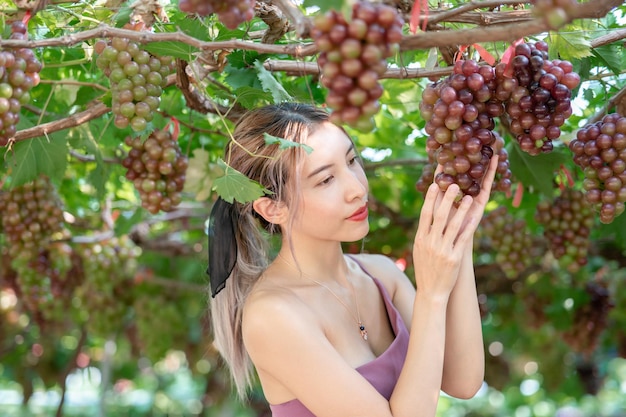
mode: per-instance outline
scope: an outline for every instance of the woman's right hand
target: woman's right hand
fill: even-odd
[[[452,290],[456,281],[466,245],[473,237],[473,230],[480,219],[473,216],[470,211],[473,201],[472,197],[464,196],[457,208],[454,203],[460,191],[458,185],[454,184],[450,185],[444,194],[437,184],[433,182],[427,191],[421,213],[413,247],[413,256],[417,293],[430,296],[447,298]]]

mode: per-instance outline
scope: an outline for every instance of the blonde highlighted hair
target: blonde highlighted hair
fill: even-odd
[[[302,147],[294,147],[283,150],[276,144],[266,144],[264,133],[296,143],[304,143],[307,137],[330,117],[326,111],[311,105],[296,103],[283,103],[264,107],[248,112],[236,124],[232,139],[226,146],[224,161],[230,166],[271,191],[270,198],[295,206],[297,198],[292,185],[297,182],[297,168],[302,157]],[[242,329],[242,312],[245,301],[253,285],[269,264],[269,244],[267,233],[280,233],[279,229],[255,213],[251,202],[241,204],[235,201],[235,208],[239,215],[239,221],[235,228],[235,235],[238,251],[236,264],[223,290],[210,301],[211,320],[215,345],[229,367],[238,395],[243,399],[253,380],[253,366],[243,344]]]

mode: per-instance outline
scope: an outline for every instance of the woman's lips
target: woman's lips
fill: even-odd
[[[348,219],[348,220],[357,221],[361,221],[367,218],[369,213],[368,214],[368,210],[367,205],[364,205],[352,214]]]

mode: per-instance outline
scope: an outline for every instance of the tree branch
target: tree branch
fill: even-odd
[[[477,9],[492,9],[506,5],[516,5],[520,4],[520,0],[489,0],[485,1],[470,1],[455,8],[443,11],[429,11],[427,19],[427,24],[433,24],[445,21],[459,21],[454,19],[460,15],[467,15],[467,12]],[[480,19],[487,24],[500,18],[506,14],[516,16],[518,21],[523,18],[528,18],[532,11],[521,11],[490,13],[479,13],[480,16],[485,16]],[[421,21],[427,17],[421,15],[419,27],[421,25]]]

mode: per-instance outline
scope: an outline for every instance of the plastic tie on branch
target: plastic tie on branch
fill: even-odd
[[[559,168],[558,174],[558,178],[559,178],[558,184],[560,191],[564,191],[565,187],[565,182],[569,188],[573,188],[575,184],[571,173],[568,168],[561,164]]]
[[[509,78],[513,77],[512,59],[515,54],[516,47],[520,44],[524,43],[524,39],[520,38],[513,42],[505,51],[502,57],[501,62],[507,65],[506,66],[504,71],[504,75]]]
[[[422,21],[421,30],[425,32],[427,27],[429,11],[428,0],[415,0],[412,8],[410,21],[409,24],[410,33],[415,34],[417,31],[421,14],[422,8],[423,6],[424,12],[424,18]]]
[[[461,60],[464,53],[472,46],[478,53],[481,58],[489,65],[494,66],[496,62],[496,60],[485,48],[476,43],[469,45],[461,45],[455,55],[455,62]]]
[[[171,116],[170,118],[170,122],[167,123],[164,130],[168,130],[170,128],[170,124],[171,122],[172,128],[172,139],[177,142],[180,132],[180,123],[176,117]]]
[[[523,183],[519,182],[514,195],[513,197],[512,204],[513,207],[518,208],[521,204],[521,200],[522,202],[524,192],[524,188]]]

